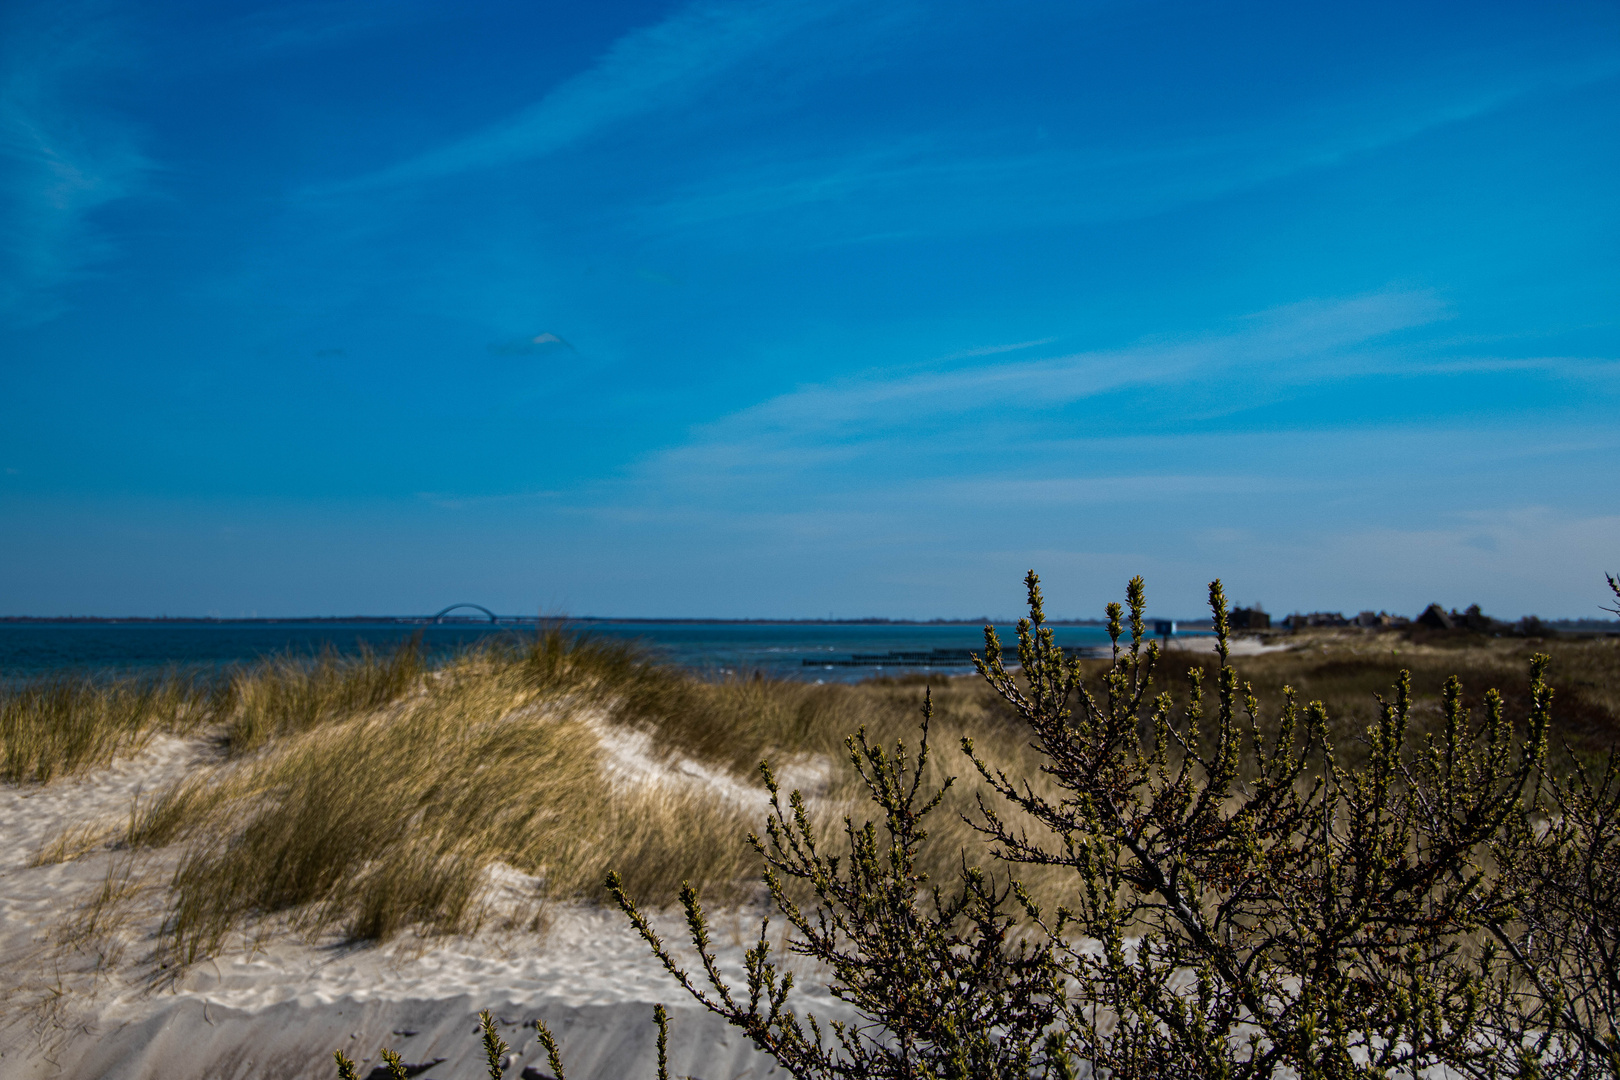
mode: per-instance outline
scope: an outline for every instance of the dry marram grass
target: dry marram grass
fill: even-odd
[[[49,678],[0,689],[0,777],[11,783],[44,782],[108,764],[114,757],[137,753],[157,730],[187,730],[204,721],[210,710],[208,689],[195,681],[171,675],[156,678],[101,681],[84,678]]]
[[[914,726],[912,687],[885,692],[748,679],[706,684],[647,662],[623,646],[552,634],[522,648],[496,646],[467,654],[421,680],[418,690],[382,709],[327,721],[269,739],[260,750],[188,779],[150,803],[128,832],[128,843],[151,847],[182,843],[186,851],[174,878],[170,931],[179,961],[188,962],[220,949],[231,931],[265,915],[284,914],[310,934],[336,928],[356,938],[386,938],[408,927],[443,932],[475,931],[487,915],[480,896],[489,866],[501,863],[539,879],[535,899],[596,898],[607,870],[618,869],[632,895],[666,900],[686,880],[723,902],[743,896],[753,866],[743,838],[756,825],[763,800],[746,797],[755,781],[742,764],[767,756],[810,757],[832,747],[853,717],[887,736]],[[704,756],[729,785],[682,782],[614,783],[611,745],[638,727],[653,727],[652,746]],[[968,833],[958,821],[935,837],[941,869],[954,863]],[[836,806],[857,796],[841,773],[823,800]],[[672,701],[680,710],[659,718],[656,706]]]
[[[221,762],[144,801],[120,839],[135,851],[174,846],[179,865],[169,885],[168,958],[194,961],[274,916],[304,931],[378,940],[403,931],[474,931],[492,916],[484,898],[492,866],[502,863],[537,879],[533,900],[597,898],[605,871],[618,869],[631,895],[666,903],[686,879],[721,903],[750,897],[755,863],[742,838],[763,818],[756,763],[832,762],[815,796],[826,822],[859,808],[864,792],[852,771],[839,767],[845,735],[864,726],[873,742],[913,738],[925,685],[933,685],[936,776],[967,771],[948,747],[970,734],[981,756],[1040,783],[1039,762],[1005,705],[975,677],[912,677],[845,686],[750,678],[704,681],[650,661],[632,645],[576,636],[554,627],[534,637],[490,644],[431,669],[413,644],[386,655],[269,660],[212,685],[178,679],[36,684],[8,691],[0,701],[5,776],[12,782],[44,782],[136,751],[155,730],[195,731],[218,741]],[[1286,681],[1319,699],[1352,731],[1373,715],[1372,691],[1387,688],[1398,668],[1412,668],[1419,701],[1437,695],[1442,675],[1458,669],[1473,693],[1498,684],[1511,698],[1523,676],[1520,643],[1478,642],[1467,651],[1353,633],[1309,638],[1303,648],[1246,660],[1243,674],[1266,700]],[[1617,729],[1620,652],[1613,643],[1551,643],[1566,735],[1585,745],[1611,744]],[[935,820],[924,863],[935,878],[950,878],[973,839],[960,816],[980,791],[964,776]],[[104,822],[59,835],[36,854],[39,861],[67,860],[107,842]],[[663,782],[627,779],[614,758],[631,744],[664,756]],[[1178,689],[1184,669],[1210,659],[1171,652],[1157,682]],[[676,767],[682,758],[708,770],[694,779]],[[1029,869],[1034,892],[1056,883]]]

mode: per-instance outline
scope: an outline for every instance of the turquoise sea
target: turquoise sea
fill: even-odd
[[[160,621],[142,622],[0,622],[0,678],[12,680],[70,673],[148,673],[165,669],[214,670],[274,655],[312,655],[328,647],[350,655],[365,647],[384,652],[419,633],[430,656],[444,657],[491,637],[517,637],[534,633],[534,627],[460,621],[426,625],[409,621]],[[711,622],[581,620],[567,625],[576,632],[637,641],[653,655],[702,673],[721,676],[754,673],[809,680],[848,681],[913,672],[970,670],[965,654],[983,649],[982,626],[969,624]],[[1106,632],[1099,626],[1057,626],[1058,643],[1070,648],[1094,648],[1107,644]],[[997,628],[1006,643],[1014,640],[1011,625]]]

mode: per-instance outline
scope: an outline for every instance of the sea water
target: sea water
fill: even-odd
[[[12,680],[67,673],[141,674],[174,668],[190,671],[216,669],[281,655],[312,656],[328,648],[351,656],[366,648],[385,653],[418,634],[429,659],[442,659],[492,638],[520,640],[537,628],[461,621],[426,625],[404,621],[162,621],[144,622],[0,622],[0,678]],[[584,620],[566,625],[571,632],[634,641],[650,655],[703,674],[724,677],[756,673],[812,681],[848,681],[911,673],[971,671],[965,653],[983,651],[983,627],[974,624],[702,622]],[[1065,648],[1095,649],[1108,643],[1101,626],[1055,626],[1056,641]],[[1016,651],[1014,627],[997,627],[1010,655]]]

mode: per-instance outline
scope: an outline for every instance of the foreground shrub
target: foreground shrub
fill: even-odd
[[[1009,829],[987,802],[981,826],[1004,862],[1070,867],[1077,885],[1069,905],[1042,921],[1075,984],[1062,1037],[1079,1057],[1114,1075],[1298,1076],[1415,1075],[1438,1066],[1491,1076],[1563,1047],[1528,1043],[1522,1027],[1492,1030],[1482,1021],[1480,1001],[1510,970],[1492,946],[1475,947],[1483,929],[1508,923],[1518,898],[1508,881],[1483,869],[1493,840],[1522,826],[1524,804],[1545,758],[1551,694],[1543,679],[1546,657],[1532,661],[1530,714],[1517,728],[1504,718],[1500,696],[1487,693],[1484,722],[1473,725],[1455,679],[1445,687],[1445,733],[1408,748],[1412,696],[1404,673],[1366,737],[1366,763],[1354,773],[1337,764],[1324,707],[1285,694],[1273,739],[1263,737],[1259,704],[1228,663],[1226,607],[1218,581],[1209,599],[1221,661],[1210,712],[1200,672],[1191,672],[1184,706],[1151,691],[1155,648],[1142,649],[1144,596],[1140,578],[1128,586],[1130,645],[1120,648],[1125,612],[1116,604],[1107,613],[1116,656],[1094,693],[1082,684],[1078,665],[1053,645],[1035,575],[1028,578],[1030,616],[1019,627],[1019,656],[1026,682],[1008,675],[995,635],[988,635],[981,673],[1026,720],[1061,796],[1048,798],[974,759],[991,788],[1045,826],[1044,836]]]
[[[740,1029],[793,1075],[852,1078],[899,1076],[1024,1077],[1035,1066],[1046,1031],[1062,1016],[1062,973],[1050,942],[1030,942],[1017,933],[1018,914],[1032,913],[1026,893],[965,866],[954,889],[922,888],[928,877],[918,865],[926,818],[938,808],[951,782],[932,792],[923,789],[932,705],[925,702],[920,744],[914,760],[901,743],[890,753],[859,733],[848,740],[849,760],[883,814],[882,824],[844,822],[843,854],[825,854],[801,796],[793,792],[786,811],[768,765],[762,769],[772,798],[766,840],[749,836],[765,863],[764,881],[774,904],[793,932],[790,948],[830,969],[838,997],[853,1004],[868,1023],[831,1023],[829,1039],[812,1016],[803,1022],[785,1006],[794,980],[771,961],[767,919],[757,944],[746,954],[746,1003],[724,982],[710,947],[707,923],[695,889],[686,885],[680,897],[708,987],[702,988],[686,973],[630,898],[617,874],[609,874],[606,887],[673,977],[699,1002]],[[808,910],[796,902],[794,884],[809,886],[816,904]]]
[[[1544,1043],[1562,1030],[1575,1071],[1607,1076],[1620,1072],[1620,817],[1620,756],[1612,751],[1601,768],[1577,761],[1571,777],[1549,777],[1542,806],[1549,816],[1540,829],[1504,838],[1495,854],[1497,863],[1521,899],[1515,919],[1490,931],[1513,958],[1524,979],[1500,986],[1489,1004],[1497,1023],[1508,1030],[1533,1030]]]
[[[921,791],[929,709],[917,758],[852,738],[849,752],[881,820],[845,826],[834,854],[796,792],[784,808],[774,785],[766,838],[752,837],[774,908],[792,930],[788,948],[831,969],[834,994],[855,1006],[859,1020],[826,1028],[788,1008],[793,979],[770,956],[769,919],[746,959],[745,986],[732,988],[721,975],[698,894],[688,885],[680,896],[703,975],[688,974],[612,874],[607,887],[678,984],[799,1078],[1052,1076],[1169,1077],[1612,1076],[1620,1063],[1614,1028],[1615,764],[1601,780],[1550,781],[1545,768],[1552,699],[1543,655],[1531,660],[1529,710],[1515,722],[1493,690],[1476,720],[1455,678],[1444,689],[1442,729],[1413,744],[1410,679],[1403,673],[1362,739],[1359,769],[1342,766],[1325,707],[1287,692],[1272,721],[1229,663],[1225,600],[1218,581],[1209,590],[1220,658],[1212,693],[1195,667],[1182,698],[1153,690],[1158,647],[1144,644],[1141,579],[1108,612],[1113,659],[1093,680],[1053,642],[1034,573],[1027,580],[1030,615],[1018,625],[1018,671],[1009,670],[991,628],[978,672],[1020,718],[1042,756],[1041,783],[985,762],[966,739],[962,748],[989,789],[972,818],[996,866],[1059,869],[1068,877],[1061,903],[1047,910],[1020,884],[962,862],[953,886],[930,884],[915,860],[924,820],[948,788]],[[1538,830],[1536,813],[1549,806],[1558,815]]]

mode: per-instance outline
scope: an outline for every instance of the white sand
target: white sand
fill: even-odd
[[[492,1008],[514,1053],[509,1077],[550,1074],[532,1029],[521,1025],[539,1016],[562,1041],[569,1078],[629,1080],[654,1076],[653,1002],[664,1002],[672,1011],[671,1068],[678,1074],[720,1080],[769,1075],[771,1063],[725,1024],[689,1001],[617,912],[575,904],[545,909],[542,932],[489,930],[475,937],[404,938],[380,947],[353,947],[334,941],[311,944],[290,933],[269,933],[250,950],[243,941],[175,978],[156,967],[155,950],[174,851],[131,857],[86,837],[90,852],[68,862],[29,866],[42,844],[74,827],[111,830],[126,821],[137,792],[153,793],[210,759],[204,742],[161,737],[137,757],[81,778],[41,786],[0,787],[0,1002],[0,1078],[242,1078],[335,1076],[330,1051],[340,1047],[367,1070],[377,1065],[379,1047],[394,1046],[410,1064],[445,1060],[419,1074],[428,1079],[485,1076],[474,1020],[479,1009]],[[692,762],[659,763],[637,739],[605,739],[618,781],[712,785],[737,802],[758,805],[758,793]],[[720,916],[715,934],[723,965],[735,975],[757,925],[757,914]],[[492,867],[487,899],[493,909],[518,911],[531,902],[535,881],[508,867]],[[119,888],[114,919],[88,934],[68,935],[85,903],[110,881]],[[848,1015],[811,977],[799,1004],[829,1018]],[[685,942],[678,918],[660,916],[666,942]],[[805,764],[803,779],[813,786],[818,770]]]
[[[769,808],[769,796],[764,788],[742,784],[731,774],[686,757],[659,757],[649,732],[611,724],[598,714],[584,717],[599,739],[605,753],[605,773],[615,786],[657,785],[698,789],[744,810],[765,814]],[[772,764],[779,787],[784,791],[800,790],[809,800],[826,792],[831,776],[831,763],[818,755],[796,755]]]
[[[1258,636],[1228,638],[1229,656],[1250,656],[1286,650],[1293,646],[1286,644],[1266,644]],[[1168,647],[1173,650],[1213,654],[1218,651],[1216,638],[1212,636],[1198,636],[1196,637],[1174,637],[1169,640]]]

